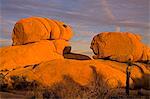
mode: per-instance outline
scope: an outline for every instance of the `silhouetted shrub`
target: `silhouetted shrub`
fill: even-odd
[[[4,74],[0,73],[0,91],[7,91],[8,87],[8,85],[4,78],[6,76]]]

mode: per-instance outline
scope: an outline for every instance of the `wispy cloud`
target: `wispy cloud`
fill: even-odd
[[[0,47],[5,46],[11,45],[11,40],[10,39],[0,38]]]
[[[10,39],[8,39],[0,38],[0,42],[10,42]]]
[[[141,22],[137,21],[128,20],[126,21],[121,21],[116,24],[119,24],[123,26],[137,27],[148,28],[150,28],[150,23]]]
[[[112,10],[109,5],[107,1],[108,0],[101,0],[101,4],[102,4],[104,10],[108,16],[110,20],[114,22],[115,21],[116,21],[117,21],[115,17],[112,12]],[[120,31],[120,27],[117,23],[115,27],[115,31]],[[118,22],[116,22],[115,22],[116,23]]]
[[[113,21],[116,20],[115,16],[114,16],[108,3],[107,0],[100,0],[101,4],[102,5],[104,10],[109,18],[109,19]]]
[[[13,28],[15,22],[21,18],[23,18],[31,16],[38,16],[52,18],[60,20],[65,22],[71,25],[73,28],[75,32],[73,39],[71,41],[76,43],[71,43],[74,45],[74,49],[78,50],[85,50],[85,49],[90,51],[88,44],[90,44],[90,41],[95,34],[104,31],[114,31],[114,26],[119,26],[125,30],[129,29],[128,26],[132,32],[141,32],[144,34],[142,35],[147,35],[150,21],[149,14],[149,0],[1,0],[0,5],[0,22],[0,36],[3,38],[11,39],[11,32]],[[81,49],[78,45],[80,41],[82,45]],[[148,41],[146,37],[143,38]],[[142,31],[146,31],[147,32],[142,32]],[[134,28],[139,28],[137,29]]]

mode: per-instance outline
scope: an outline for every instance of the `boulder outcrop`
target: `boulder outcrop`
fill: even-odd
[[[51,86],[57,83],[62,81],[64,76],[66,75],[72,78],[76,82],[83,86],[89,84],[93,78],[93,74],[96,72],[99,76],[103,78],[103,82],[107,83],[110,88],[125,87],[126,85],[126,69],[128,65],[125,62],[131,61],[136,63],[131,65],[130,86],[132,88],[138,86],[150,89],[149,86],[150,78],[149,80],[150,73],[150,69],[149,64],[139,63],[136,61],[150,61],[150,48],[145,45],[141,42],[141,37],[138,35],[126,32],[122,33],[123,32],[104,32],[99,34],[94,37],[91,44],[91,48],[95,55],[92,57],[96,58],[93,60],[88,56],[80,54],[72,53],[71,48],[68,41],[72,36],[72,31],[71,27],[59,21],[45,18],[35,17],[29,17],[31,18],[20,19],[15,25],[13,31],[12,38],[13,42],[12,46],[4,47],[0,48],[0,73],[4,74],[7,80],[13,76],[21,76],[25,77],[30,81],[35,80],[39,82],[44,86]],[[103,60],[98,58],[109,59],[111,60]],[[92,70],[94,69],[97,71]]]
[[[63,76],[66,75],[70,76],[74,81],[82,85],[86,85],[91,82],[93,72],[91,67],[89,66],[92,66],[96,68],[96,72],[101,75],[104,79],[104,80],[111,88],[115,88],[119,86],[121,87],[125,87],[126,79],[126,74],[121,71],[118,70],[107,65],[100,61],[96,60],[88,60],[84,61],[76,60],[64,59],[66,60],[54,60],[47,62],[42,63],[33,68],[33,66],[30,66],[26,68],[23,68],[17,69],[9,73],[6,77],[15,76],[24,76],[28,78],[30,81],[35,80],[41,83],[45,86],[51,86],[54,84],[63,80]],[[131,83],[129,84],[133,84],[133,82],[131,78]]]
[[[13,43],[12,45],[20,45],[29,43],[34,42],[36,42],[42,40],[55,40],[59,39],[66,40],[66,41],[70,40],[73,34],[72,30],[70,26],[65,24],[65,23],[55,20],[46,18],[38,17],[28,17],[30,18],[25,18],[20,20],[15,24],[12,35],[12,39]]]
[[[4,47],[0,48],[0,69],[12,69],[21,67],[29,65],[38,64],[42,62],[48,61],[56,59],[63,59],[63,48],[64,50],[65,46],[68,46],[68,42],[64,40],[42,40],[40,41],[35,43],[31,43],[26,45],[12,46]]]
[[[104,32],[94,36],[94,37],[91,43],[91,48],[93,51],[95,55],[92,57],[96,59],[101,58],[107,58],[113,60],[115,60],[121,62],[127,62],[128,60],[135,61],[149,61],[150,59],[150,48],[149,48],[141,42],[141,37],[139,35],[130,33],[128,32]]]
[[[74,81],[82,85],[88,85],[93,78],[93,74],[94,72],[91,67],[91,66],[95,67],[97,73],[103,78],[103,82],[107,83],[109,88],[125,87],[126,85],[126,70],[127,64],[123,63],[115,62],[108,60],[100,60],[102,59],[96,60],[85,60],[83,61],[79,60],[63,59],[65,60],[59,59],[55,60],[53,60],[41,63],[41,64],[29,66],[24,67],[16,69],[10,72],[6,75],[6,78],[8,78],[12,76],[22,76],[26,77],[29,81],[31,81],[35,80],[39,82],[44,86],[51,86],[54,84],[62,81],[64,76],[66,75],[71,77]],[[150,80],[149,78],[150,74],[150,67],[143,64],[139,64],[139,66],[135,65],[132,66],[130,80],[130,88],[136,88],[140,86],[140,87],[149,89],[149,83],[148,83]]]

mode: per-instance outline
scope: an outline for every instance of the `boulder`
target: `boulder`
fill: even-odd
[[[83,86],[85,86],[89,84],[93,78],[94,71],[93,70],[91,67],[95,67],[97,74],[101,77],[102,77],[103,82],[107,84],[109,88],[125,87],[126,85],[126,72],[127,64],[108,60],[100,60],[102,59],[94,60],[75,60],[67,59],[61,60],[63,59],[56,59],[58,60],[53,60],[45,62],[43,62],[40,64],[36,65],[32,65],[20,68],[18,68],[12,71],[6,72],[5,71],[6,77],[7,78],[8,78],[12,76],[22,76],[27,77],[28,80],[31,81],[35,80],[42,84],[44,86],[51,86],[57,83],[62,81],[64,76],[66,75],[69,76],[76,82]],[[149,89],[149,85],[150,79],[149,80],[150,72],[150,68],[148,65],[139,63],[141,64],[139,64],[133,65],[131,69],[130,82],[130,88],[136,88],[140,86],[140,88],[144,88]]]
[[[42,64],[30,66],[26,68],[20,68],[8,73],[7,77],[19,75],[17,76],[23,76],[27,77],[30,81],[35,80],[39,82],[45,86],[51,86],[54,84],[62,81],[64,76],[66,75],[71,77],[74,81],[84,86],[89,84],[93,78],[93,74],[94,72],[91,67],[91,66],[95,67],[96,71],[99,76],[103,78],[103,82],[107,83],[108,87],[113,88],[121,87],[125,87],[126,85],[126,72],[127,64],[123,63],[116,62],[108,60],[83,60],[75,60],[67,59],[61,60],[57,59],[59,60],[53,60],[41,63]],[[137,87],[149,89],[149,85],[150,79],[149,80],[150,73],[150,69],[148,65],[142,64],[138,64],[138,67],[137,65],[133,65],[131,70],[130,81],[130,88],[137,88]]]
[[[72,30],[70,26],[65,24],[65,23],[55,20],[46,18],[38,17],[28,17],[30,18],[25,18],[20,20],[15,24],[12,35],[12,39],[13,43],[12,45],[19,45],[35,42],[42,40],[48,40],[48,39],[52,40],[56,40],[61,39],[69,41],[73,34]]]
[[[71,46],[66,46],[63,51],[63,54],[67,54],[71,53]]]
[[[40,41],[35,43],[31,43],[26,45],[12,46],[4,47],[0,48],[0,70],[5,69],[13,69],[29,65],[38,64],[45,61],[48,61],[56,59],[63,59],[63,48],[64,50],[65,46],[68,46],[68,42],[64,40],[42,40]]]
[[[141,88],[150,89],[149,83],[150,81],[150,65],[148,64],[137,62],[133,62],[132,65],[129,70],[131,72],[130,76],[133,81],[133,85],[130,85],[133,87],[134,85],[134,88]],[[128,65],[127,63],[122,63],[114,61],[108,60],[98,59],[98,61],[102,62],[104,65],[111,66],[111,67],[120,71],[126,74],[126,70]]]
[[[29,81],[31,81],[35,80],[39,82],[45,86],[51,86],[58,82],[60,82],[63,80],[63,76],[67,75],[68,76],[69,76],[76,82],[84,86],[89,84],[93,78],[93,74],[94,72],[91,67],[91,66],[95,67],[96,71],[100,77],[102,77],[104,82],[107,83],[110,88],[123,87],[125,87],[126,83],[126,75],[125,73],[110,66],[101,61],[97,60],[87,60],[83,61],[77,60],[63,59],[65,60],[54,60],[46,62],[44,62],[38,65],[34,66],[30,66],[26,68],[23,68],[17,69],[8,73],[6,77],[15,76],[23,76],[27,77]],[[133,83],[132,79],[130,79],[130,85],[134,84]]]
[[[94,36],[94,37],[91,43],[91,47],[90,47],[93,51],[95,55],[92,57],[96,59],[99,58],[106,58],[117,61],[122,62],[127,62],[128,60],[135,61],[146,61],[150,60],[150,48],[146,47],[141,41],[141,37],[139,35],[127,32],[104,32]]]

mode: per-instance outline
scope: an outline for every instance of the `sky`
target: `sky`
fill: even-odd
[[[74,35],[70,42],[72,47],[72,51],[75,52],[86,54],[92,54],[92,50],[90,48],[90,44],[93,37],[95,35],[102,32],[107,31],[115,31],[119,29],[123,32],[126,31],[136,33],[142,36],[142,40],[145,44],[150,45],[150,0],[0,0],[0,46],[6,46],[11,45],[11,36],[14,24],[20,19],[23,18],[34,16],[45,17],[59,20],[64,22],[72,26],[74,33]]]

